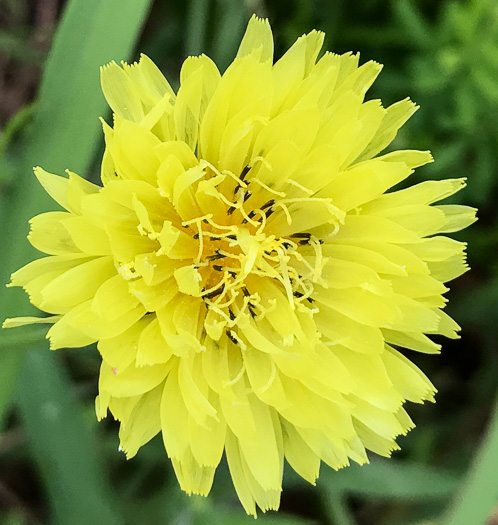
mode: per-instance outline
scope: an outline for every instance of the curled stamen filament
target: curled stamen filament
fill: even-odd
[[[292,185],[296,187],[301,190],[308,195],[312,195],[314,192],[314,191],[307,188],[296,181],[293,179],[289,178],[285,181]]]
[[[268,191],[278,196],[282,197],[286,197],[286,193],[284,192],[278,191],[271,188],[258,178],[254,176],[251,180],[257,183],[262,187]]]
[[[232,386],[238,382],[243,376],[245,372],[245,365],[246,364],[242,363],[241,369],[235,378],[231,380],[223,382],[223,387],[225,388],[229,386]],[[247,348],[245,344],[237,337],[237,340],[244,344],[244,348],[242,349],[246,350]],[[235,334],[235,332],[231,331],[230,330],[231,335]]]

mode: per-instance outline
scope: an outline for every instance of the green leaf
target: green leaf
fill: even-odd
[[[398,21],[403,27],[404,32],[422,49],[428,48],[433,43],[431,31],[417,5],[411,0],[400,0],[394,3],[393,4],[394,13]]]
[[[190,0],[189,7],[187,14],[186,49],[188,55],[199,55],[207,50],[205,48],[206,38],[206,34],[208,22],[209,8],[209,0]]]
[[[129,58],[152,0],[72,0],[67,5],[46,64],[32,127],[23,149],[25,153],[17,168],[15,183],[12,190],[0,204],[2,208],[2,221],[10,226],[2,231],[2,253],[0,257],[0,302],[4,316],[29,315],[34,309],[28,306],[24,294],[18,290],[5,290],[2,284],[8,282],[8,275],[31,259],[34,251],[27,243],[28,219],[39,213],[57,207],[37,184],[32,173],[32,166],[43,165],[48,171],[61,172],[67,167],[84,175],[90,164],[96,147],[101,138],[99,116],[107,112],[107,107],[100,89],[99,76],[99,66],[113,59],[119,60]],[[24,353],[16,350],[14,354],[8,350],[2,358],[4,366],[0,367],[0,385],[13,385]],[[2,416],[5,412],[8,395],[0,398],[0,429]]]
[[[82,411],[71,390],[71,382],[58,362],[58,357],[55,352],[41,351],[32,351],[27,354],[19,388],[19,405],[30,447],[40,470],[49,495],[56,524],[86,525],[92,523],[107,525],[123,523],[114,510],[110,492],[103,482],[104,478],[103,471],[94,454],[89,429],[85,426]]]
[[[322,499],[325,510],[330,517],[332,522],[336,525],[355,525],[355,521],[351,511],[350,511],[347,500],[344,494],[340,492],[336,494],[329,490],[325,492],[325,497]]]
[[[250,15],[242,0],[216,0],[216,23],[213,47],[211,55],[221,71],[224,71],[235,57],[242,37]]]
[[[458,483],[458,476],[438,468],[395,460],[375,459],[370,464],[362,466],[354,465],[336,472],[324,467],[317,483],[318,488],[325,484],[325,488],[333,493],[343,493],[356,494],[379,498],[394,498],[410,500],[437,500],[446,498],[453,493]]]
[[[466,525],[470,524],[481,525],[486,523],[498,501],[498,471],[496,467],[496,461],[498,457],[498,401],[497,401],[486,436],[465,479],[450,508],[443,523],[447,525]]]

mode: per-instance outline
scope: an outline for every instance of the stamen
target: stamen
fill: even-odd
[[[212,219],[213,214],[207,214],[203,216],[202,216],[186,221],[182,221],[182,226],[188,226],[192,224],[197,223],[200,221],[204,221],[205,220],[208,222],[210,222],[211,217]]]
[[[254,320],[257,316],[257,315],[252,304],[252,303],[249,302],[248,304],[248,308],[251,316]]]
[[[305,232],[301,232],[299,233],[295,233],[289,236],[292,238],[303,238],[307,239],[311,238],[312,234],[310,233]]]
[[[243,376],[245,372],[245,365],[242,361],[242,364],[241,369],[235,378],[229,381],[227,381],[223,383],[223,387],[225,388],[228,386],[232,386],[238,382]],[[243,350],[247,349],[246,345],[239,339],[239,343]],[[234,333],[233,330],[232,333]]]
[[[275,203],[275,199],[268,200],[265,204],[260,207],[261,210],[265,210],[265,209],[270,207],[274,205]]]
[[[252,167],[248,165],[244,167],[241,173],[240,178],[241,181],[244,181],[245,178],[250,171],[251,171]]]
[[[292,218],[288,209],[286,205],[281,201],[277,201],[275,205],[281,207],[283,210],[286,216],[287,224],[290,225],[292,224]]]
[[[242,348],[242,350],[246,350],[248,348],[247,347],[243,341],[239,338],[237,333],[235,331],[226,329],[226,333],[227,335],[232,342]],[[245,367],[243,363],[241,370],[237,376],[236,377],[236,378],[224,384],[229,385],[234,384],[241,378],[244,371],[245,371]]]
[[[214,254],[207,257],[207,260],[212,261],[224,258],[227,256],[220,252],[220,250],[216,250]]]
[[[267,185],[262,181],[256,177],[252,179],[252,180],[257,183],[262,187],[268,191],[278,196],[282,197],[286,197],[286,194],[287,193],[274,190]]]
[[[219,287],[212,291],[202,296],[207,299],[212,299],[222,293],[224,289],[224,282],[221,287]]]
[[[206,216],[206,218],[211,226],[220,230],[225,230],[233,232],[233,231],[237,232],[237,227],[233,225],[222,225],[218,224],[211,219],[212,216]],[[218,235],[222,236],[225,234],[220,233]]]
[[[244,181],[242,177],[239,177],[229,170],[224,170],[221,172],[223,175],[227,175],[229,176],[233,179],[240,185],[245,188],[246,186],[247,188],[247,183],[245,182]]]
[[[236,339],[232,333],[234,334],[236,333],[228,329],[226,330],[226,334],[231,341],[235,344],[237,345],[238,343],[238,339]]]
[[[300,189],[308,195],[312,195],[314,192],[314,191],[308,188],[307,188],[296,181],[290,178],[289,178],[285,181],[292,185]]]

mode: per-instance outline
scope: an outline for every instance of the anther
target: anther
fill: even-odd
[[[275,203],[275,199],[272,199],[270,200],[260,207],[261,210],[265,210],[265,209],[270,207],[274,205]]]
[[[249,166],[245,166],[242,171],[240,177],[239,177],[241,181],[244,181],[245,178],[249,172],[252,168]]]
[[[256,315],[254,308],[251,303],[248,303],[248,307],[250,314],[253,319],[255,319]]]
[[[219,250],[216,250],[214,254],[207,257],[207,260],[211,261],[221,259],[226,257],[227,256],[219,252]]]
[[[236,208],[233,206],[231,206],[227,211],[227,215],[231,215],[235,210]]]
[[[291,248],[292,246],[292,244],[286,241],[285,240],[282,244],[283,247],[287,249]]]
[[[256,215],[256,211],[254,210],[253,210],[248,214],[248,218],[251,219]],[[244,224],[248,222],[248,219],[246,218],[244,218],[242,222]]]
[[[304,297],[303,296],[304,294],[303,293],[296,290],[296,291],[293,292],[293,295],[298,298]]]
[[[265,212],[265,217],[268,218],[273,214],[275,210],[272,208],[271,208],[266,211]]]
[[[252,194],[253,193],[249,190],[246,192],[245,193],[243,198],[243,202],[245,202],[249,199]]]
[[[244,295],[244,296],[249,297],[250,297],[250,293],[249,292],[245,286],[244,286],[241,288]]]
[[[305,232],[301,232],[303,233],[295,233],[289,236],[292,238],[301,238],[310,239],[311,237],[311,233]]]
[[[203,296],[206,297],[204,298],[211,299],[219,295],[223,292],[224,288],[224,285],[219,288]]]
[[[224,267],[220,265],[213,265],[212,268],[217,271],[221,272],[224,271]]]
[[[226,236],[227,239],[236,240],[236,236],[232,234]]]
[[[194,234],[193,238],[195,239],[199,239],[199,233],[195,233],[197,234]]]
[[[229,308],[228,307],[229,316],[231,321],[235,320],[236,317],[232,310]]]
[[[226,332],[226,333],[228,337],[233,343],[237,345],[238,343],[237,339],[232,335],[231,331],[227,329]]]

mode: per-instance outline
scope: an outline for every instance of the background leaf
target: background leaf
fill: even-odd
[[[54,352],[30,351],[26,357],[19,389],[19,404],[30,447],[37,462],[50,499],[55,525],[87,525],[91,523],[106,525],[118,525],[123,521],[117,512],[115,502],[105,481],[104,472],[95,455],[89,430],[84,420],[82,411],[71,391],[70,380],[58,362],[58,355]]]
[[[151,2],[147,0],[72,0],[67,5],[49,56],[41,85],[33,124],[23,146],[24,154],[15,167],[15,182],[0,202],[3,217],[8,217],[8,226],[3,233],[0,266],[0,283],[8,282],[10,274],[35,254],[26,241],[28,219],[44,210],[53,209],[54,204],[37,183],[32,173],[32,166],[41,165],[49,171],[61,173],[67,168],[84,175],[90,164],[101,134],[98,117],[107,113],[107,106],[100,89],[99,76],[99,66],[115,59],[120,60],[130,55]],[[22,291],[17,289],[6,290],[0,285],[0,302],[3,316],[11,317],[30,310]],[[3,351],[0,372],[0,384],[7,386],[14,383],[23,358],[23,350]],[[0,418],[4,414],[8,398],[5,394],[0,397]]]

